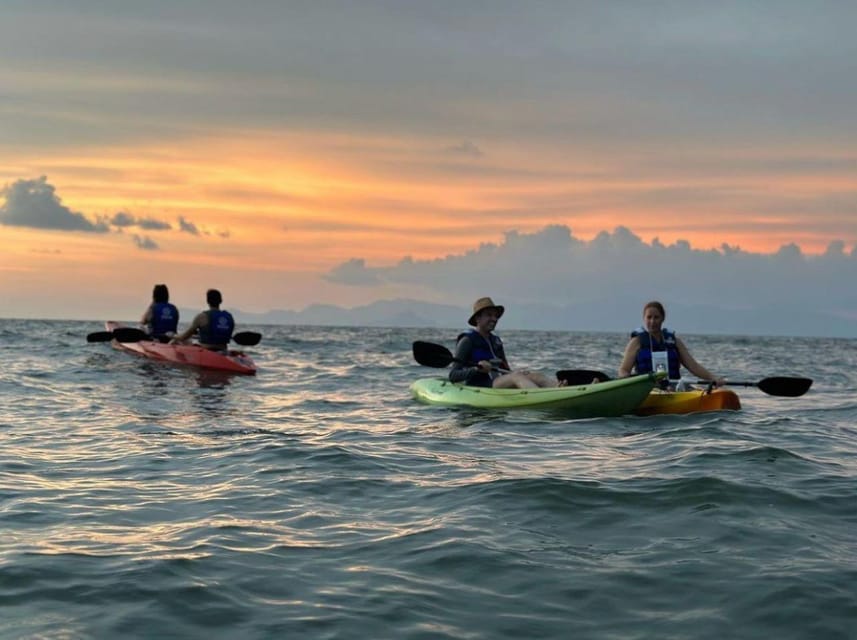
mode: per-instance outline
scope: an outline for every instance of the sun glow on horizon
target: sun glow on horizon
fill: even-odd
[[[719,249],[724,245],[768,254],[794,242],[806,253],[823,253],[835,239],[853,245],[857,235],[837,239],[833,222],[827,227],[804,217],[743,209],[739,202],[760,203],[765,194],[752,177],[723,179],[705,178],[688,187],[660,177],[619,180],[602,161],[585,176],[582,163],[569,162],[568,182],[556,166],[538,167],[527,151],[500,147],[492,158],[451,156],[431,140],[362,137],[331,133],[275,134],[261,130],[157,143],[73,149],[63,154],[19,158],[16,171],[7,165],[2,177],[7,185],[17,179],[45,174],[66,207],[92,220],[121,213],[168,223],[172,230],[129,229],[120,234],[74,234],[5,227],[5,253],[28,263],[34,252],[64,249],[66,259],[79,259],[82,264],[125,257],[130,250],[145,261],[281,270],[308,269],[322,272],[357,256],[375,265],[394,264],[403,258],[430,259],[468,252],[484,242],[500,242],[507,231],[532,232],[553,224],[567,225],[578,240],[589,241],[600,233],[625,226],[647,243],[657,240],[667,245],[684,240],[696,249]],[[810,199],[825,182],[811,176],[801,181],[780,182],[779,192],[800,201]],[[159,249],[145,252],[129,246],[131,233],[150,239]],[[710,188],[717,199],[694,198],[694,191]],[[75,246],[87,247],[76,255],[67,253]],[[179,232],[182,221],[188,224],[187,234]],[[843,177],[836,187],[851,186]]]

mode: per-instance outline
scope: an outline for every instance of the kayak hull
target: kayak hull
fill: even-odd
[[[593,384],[550,388],[522,389],[500,389],[476,387],[451,382],[443,378],[426,378],[417,380],[411,384],[410,389],[415,399],[426,404],[455,407],[466,407],[490,409],[536,409],[557,412],[569,417],[581,418],[618,416],[632,413],[648,396],[655,384],[655,376],[648,374]]]
[[[645,416],[665,414],[687,414],[692,413],[731,410],[741,410],[740,398],[735,392],[725,389],[716,389],[709,393],[701,389],[688,391],[676,392],[652,391],[642,404],[634,411],[638,415]]]
[[[192,344],[170,344],[147,340],[137,342],[123,343],[114,340],[110,342],[116,349],[158,361],[191,366],[207,370],[228,372],[239,374],[252,375],[256,373],[256,366],[252,359],[242,352],[233,350],[225,351],[215,351]],[[120,323],[109,321],[104,324],[108,331],[124,326]]]

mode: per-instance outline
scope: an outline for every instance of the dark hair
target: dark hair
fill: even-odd
[[[222,302],[222,296],[219,290],[213,289],[208,290],[206,295],[207,303],[212,306],[219,306]]]
[[[166,284],[156,284],[153,289],[152,297],[154,302],[159,303],[169,303],[169,291]]]
[[[658,301],[649,301],[644,305],[643,310],[643,314],[645,314],[646,309],[650,308],[654,308],[658,310],[663,318],[666,319],[666,313],[663,305]]]

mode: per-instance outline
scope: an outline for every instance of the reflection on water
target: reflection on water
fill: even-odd
[[[146,388],[156,392],[160,389],[167,390],[176,384],[184,385],[193,380],[199,387],[210,388],[221,388],[229,386],[235,377],[246,377],[239,374],[214,370],[207,370],[194,367],[175,365],[168,363],[156,362],[139,357],[135,368],[138,377],[145,382]]]
[[[224,388],[229,386],[238,374],[218,371],[196,370],[195,375],[198,386],[205,388]]]
[[[257,376],[223,375],[149,361],[84,341],[93,324],[0,322],[0,532],[2,563],[0,637],[122,637],[141,627],[150,637],[391,637],[488,638],[515,637],[729,637],[729,625],[750,637],[852,637],[854,616],[853,525],[857,447],[857,342],[694,337],[694,354],[736,380],[797,372],[817,379],[807,396],[787,400],[741,389],[742,411],[721,414],[580,420],[543,419],[530,411],[436,408],[413,401],[408,388],[413,379],[437,374],[414,363],[410,343],[417,338],[450,345],[456,332],[437,329],[263,327],[264,341],[248,351],[259,365]],[[625,335],[503,332],[521,365],[546,370],[577,368],[614,370],[626,341]]]

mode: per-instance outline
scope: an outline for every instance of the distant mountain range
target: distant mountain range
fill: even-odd
[[[377,326],[400,327],[455,327],[465,323],[469,315],[466,308],[401,299],[380,301],[367,305],[349,308],[334,305],[312,304],[301,311],[281,310],[273,310],[262,313],[254,313],[232,310],[237,320],[248,323],[269,324],[332,326]]]
[[[835,314],[786,306],[728,310],[714,306],[672,304],[668,310],[667,326],[681,333],[692,334],[845,337],[857,337],[857,318],[842,317]],[[350,308],[333,305],[313,304],[300,311],[274,310],[263,313],[254,313],[231,309],[237,321],[249,324],[463,328],[470,313],[470,308],[396,298]],[[511,329],[627,332],[640,324],[637,310],[629,314],[628,305],[613,302],[596,306],[591,304],[549,305],[509,305],[497,331]],[[189,318],[199,310],[183,310],[182,317]],[[675,326],[669,322],[670,318],[680,318],[680,325]]]

